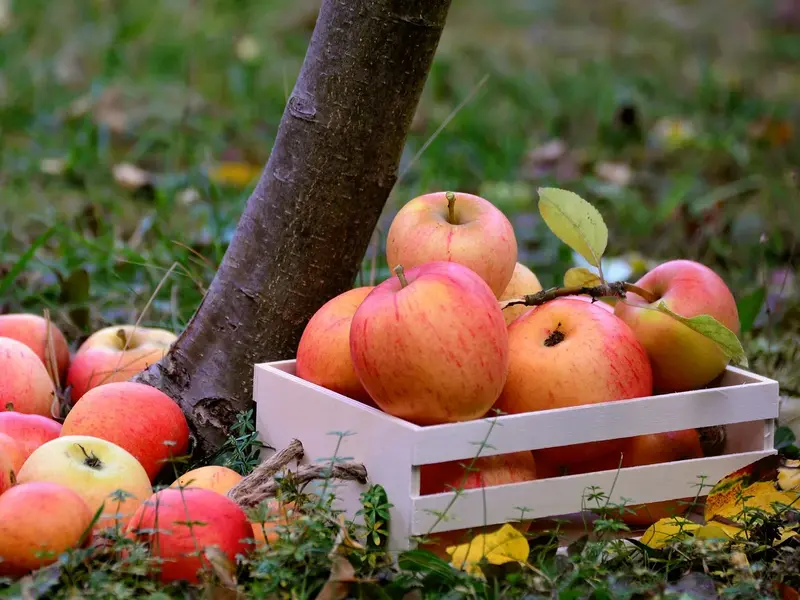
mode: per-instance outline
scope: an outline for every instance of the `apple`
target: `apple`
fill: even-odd
[[[17,340],[32,349],[45,366],[50,364],[48,348],[48,336],[47,319],[37,315],[17,313],[13,314],[0,315],[0,337],[5,337]],[[70,361],[70,355],[68,345],[65,337],[59,328],[51,322],[50,327],[50,336],[52,340],[53,353],[55,358],[59,376],[59,381],[64,381]]]
[[[575,295],[564,296],[564,298],[573,299],[591,303],[598,307],[603,309],[609,312],[614,312],[614,306],[603,301],[599,300],[594,300],[591,296],[583,294],[577,294]]]
[[[33,350],[21,342],[10,338],[0,337],[0,370],[4,375],[0,380],[0,413],[4,411],[14,411],[27,414],[36,414],[44,416],[50,416],[56,392],[53,382],[45,366]]]
[[[355,312],[350,328],[350,350],[356,374],[377,406],[387,413],[420,425],[429,425],[470,420],[484,416],[495,402],[505,382],[508,368],[508,334],[499,303],[487,284],[473,271],[458,263],[438,261],[421,265],[382,282],[372,291]]]
[[[270,499],[267,504],[265,513],[257,518],[251,518],[251,525],[256,547],[259,548],[273,544],[279,537],[278,527],[286,527],[295,519],[297,515],[294,502],[284,503],[274,499]]]
[[[517,319],[508,327],[509,343],[509,370],[507,380],[495,408],[511,414],[570,407],[648,396],[652,394],[652,373],[646,353],[630,328],[613,314],[591,303],[567,298],[559,298],[536,307]],[[534,457],[545,462],[560,464],[573,464],[589,456],[608,454],[622,447],[619,439],[534,450]]]
[[[186,453],[189,441],[189,427],[182,410],[171,398],[159,390],[148,385],[132,382],[113,382],[89,390],[71,410],[62,425],[61,436],[88,435],[112,442],[126,450],[139,461],[152,481],[172,457],[176,458]]]
[[[60,554],[72,548],[81,546],[88,538],[88,530],[92,522],[93,514],[83,499],[75,492],[64,486],[47,482],[32,482],[17,485],[0,496],[0,575],[19,577],[41,567],[54,563]]]
[[[471,460],[457,461],[424,465],[420,467],[420,496],[456,491],[455,489],[473,489],[534,480],[537,479],[537,469],[532,453],[525,451],[500,455],[479,457],[475,460],[471,471],[465,473],[465,467],[470,465]],[[472,530],[454,530],[429,534],[431,541],[420,545],[420,549],[426,549],[443,558],[447,558],[446,547],[466,542],[465,533],[471,536],[492,532],[500,528],[502,524],[472,528]],[[530,520],[511,524],[524,534],[530,526]]]
[[[635,285],[653,294],[657,300],[651,303],[636,294],[628,293],[625,301],[618,302],[614,313],[630,326],[648,353],[652,365],[655,393],[666,393],[693,390],[707,385],[725,370],[728,360],[716,343],[666,314],[654,310],[662,300],[671,311],[688,318],[700,315],[710,315],[738,335],[740,326],[736,302],[731,292],[721,277],[705,265],[689,260],[673,260],[659,265],[644,275]]]
[[[22,466],[26,459],[22,445],[13,438],[6,434],[0,433],[0,453],[6,456],[14,473],[16,474]]]
[[[520,297],[541,291],[542,287],[537,277],[530,269],[518,262],[515,265],[512,277],[505,289],[499,297],[501,301]],[[503,310],[504,319],[508,325],[514,320],[530,309],[530,307],[522,305],[514,305]]]
[[[150,480],[144,468],[133,455],[117,445],[93,436],[61,436],[42,445],[31,454],[17,474],[17,482],[22,483],[41,481],[55,483],[68,487],[81,496],[93,513],[105,505],[95,528],[100,529],[117,526],[123,529],[139,507],[152,493]]]
[[[23,452],[23,460],[27,459],[34,450],[43,444],[59,436],[62,428],[61,424],[54,420],[40,415],[25,414],[11,411],[0,412],[0,434],[5,434],[12,438],[20,444]]]
[[[305,327],[298,346],[296,357],[296,375],[301,378],[353,399],[369,404],[373,404],[355,372],[350,354],[349,339],[351,320],[357,308],[372,290],[375,286],[366,286],[349,290],[328,301],[314,314]]]
[[[408,269],[433,261],[453,261],[474,270],[490,287],[496,298],[505,290],[512,276],[517,258],[517,243],[512,224],[501,211],[483,197],[465,193],[435,192],[416,197],[403,206],[392,221],[387,235],[386,248],[388,266],[392,268],[399,264]]]
[[[235,561],[237,555],[246,555],[253,547],[253,530],[242,508],[228,497],[207,489],[190,488],[167,488],[159,491],[141,505],[129,524],[126,533],[128,538],[148,542],[152,556],[164,561],[161,566],[160,579],[165,582],[184,580],[194,583],[199,582],[198,570],[210,566],[204,552],[213,547],[224,554],[229,561]]]
[[[12,460],[12,457],[7,454],[4,449],[0,448],[0,495],[1,495],[15,484],[15,471]]]
[[[193,469],[185,473],[172,483],[170,487],[194,487],[211,490],[224,495],[234,486],[242,480],[243,476],[237,472],[227,467],[214,465],[209,465]]]
[[[128,380],[151,365],[159,361],[167,352],[177,336],[171,332],[161,329],[127,325],[106,327],[95,332],[82,343],[73,359],[68,372],[67,384],[72,386],[71,397],[73,403],[77,402],[89,389],[108,383]]]

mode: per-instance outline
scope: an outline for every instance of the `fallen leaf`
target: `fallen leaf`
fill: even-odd
[[[640,542],[654,549],[659,549],[673,542],[685,539],[689,537],[701,527],[699,524],[681,517],[667,517],[661,519],[649,526],[642,536]]]
[[[484,576],[477,564],[485,559],[489,564],[498,565],[513,562],[525,563],[529,553],[529,546],[525,536],[510,524],[506,523],[499,529],[493,532],[474,536],[471,540],[460,545],[447,547],[446,551],[451,557],[450,563],[459,568],[475,575]]]
[[[351,563],[343,556],[339,554],[334,554],[332,558],[331,572],[328,579],[316,597],[316,600],[342,600],[348,596],[351,584],[358,581],[355,577],[355,571]]]
[[[113,167],[113,176],[115,181],[121,186],[126,189],[133,191],[140,189],[152,183],[152,175],[146,171],[130,163],[121,163]]]
[[[209,169],[208,174],[209,178],[214,182],[221,185],[228,185],[236,187],[244,187],[256,181],[261,175],[263,167],[241,162],[222,162]]]
[[[800,486],[800,461],[796,460],[786,460],[783,466],[778,468],[777,483],[779,488],[784,491],[797,490]]]
[[[534,180],[551,177],[558,181],[569,181],[577,179],[580,175],[580,167],[578,159],[573,152],[569,152],[565,143],[561,140],[556,138],[548,141],[541,145],[534,148],[528,152],[521,166],[521,177],[528,180]]]
[[[633,177],[632,169],[628,165],[621,163],[601,162],[596,165],[594,170],[596,175],[602,179],[621,187],[627,186],[631,181]]]
[[[204,549],[203,553],[210,566],[211,570],[215,575],[223,587],[230,589],[235,589],[237,583],[236,574],[236,564],[228,558],[228,556],[217,547],[209,546]]]
[[[750,124],[748,128],[748,133],[751,138],[758,141],[763,141],[774,147],[784,146],[793,140],[794,136],[794,131],[791,123],[786,120],[769,117],[765,117]]]

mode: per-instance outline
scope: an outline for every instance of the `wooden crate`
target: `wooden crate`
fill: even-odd
[[[577,513],[585,508],[587,490],[593,485],[610,495],[612,502],[645,503],[696,496],[700,482],[709,487],[729,473],[773,453],[774,421],[778,415],[778,382],[730,366],[715,388],[570,408],[495,417],[460,423],[420,427],[296,377],[294,359],[255,365],[254,397],[257,404],[257,428],[264,442],[275,448],[284,448],[294,437],[301,441],[306,451],[303,463],[329,462],[332,457],[364,464],[371,482],[383,485],[392,504],[389,549],[400,550],[412,547],[411,536],[519,520],[523,506],[526,520]],[[480,453],[484,456],[714,425],[726,425],[727,445],[721,456],[539,480],[464,491],[447,513],[448,517],[432,527],[454,496],[454,492],[419,496],[419,466],[427,464],[474,458],[483,439],[491,445]],[[359,506],[359,494],[368,487],[352,482],[340,482],[335,488],[338,504],[352,519]]]

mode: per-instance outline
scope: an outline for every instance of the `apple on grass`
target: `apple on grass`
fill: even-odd
[[[740,326],[736,302],[725,282],[712,269],[691,260],[673,260],[659,265],[644,275],[635,285],[653,294],[657,300],[650,302],[633,293],[628,293],[626,300],[618,302],[615,307],[615,314],[630,326],[648,353],[652,365],[655,393],[681,392],[700,388],[708,384],[724,371],[729,360],[716,343],[668,315],[655,310],[661,301],[672,311],[686,318],[709,314],[738,336]]]
[[[409,270],[425,263],[439,261],[453,261],[474,270],[490,287],[496,298],[505,290],[511,279],[517,259],[517,243],[512,225],[503,213],[486,199],[468,193],[436,192],[416,197],[403,206],[392,221],[387,235],[386,248],[388,265],[391,269],[400,264]]]
[[[355,311],[375,286],[365,286],[349,290],[329,300],[314,314],[305,327],[299,343],[296,355],[296,376],[353,399],[369,404],[373,404],[355,372],[350,354],[349,338],[351,321]]]
[[[0,575],[18,577],[55,562],[60,554],[72,548],[80,546],[87,541],[93,514],[83,499],[72,490],[64,486],[47,482],[32,482],[17,485],[0,496]]]
[[[15,478],[16,472],[13,465],[12,457],[8,455],[4,449],[0,448],[0,495],[1,495],[15,484]]]
[[[42,362],[47,366],[51,363],[48,341],[48,320],[40,316],[32,314],[15,313],[15,314],[0,315],[0,337],[5,337],[17,340],[32,349]],[[70,360],[69,348],[66,339],[60,329],[51,322],[49,336],[52,341],[52,349],[59,377],[59,381],[63,382],[66,375]]]
[[[377,406],[387,413],[420,425],[428,425],[464,421],[481,417],[492,407],[505,383],[508,367],[508,334],[499,303],[487,284],[473,271],[459,263],[438,261],[424,264],[404,272],[401,268],[396,271],[398,275],[379,284],[360,305],[353,317],[350,330],[350,350],[356,374]]]
[[[177,336],[171,332],[161,329],[127,325],[106,327],[94,333],[83,342],[74,357],[68,371],[67,384],[71,386],[71,398],[73,403],[77,402],[88,390],[104,384],[128,380],[151,365],[159,361],[167,352]]]
[[[227,467],[215,465],[208,465],[190,470],[182,475],[169,486],[172,487],[194,487],[211,490],[224,495],[234,486],[242,480],[243,476],[234,470]]]
[[[26,458],[22,445],[12,437],[6,434],[0,433],[0,454],[4,455],[9,461],[14,473],[16,474],[22,466]]]
[[[187,452],[189,440],[189,427],[182,410],[172,399],[159,390],[148,385],[131,382],[113,382],[89,390],[71,410],[63,423],[61,436],[86,435],[110,441],[126,450],[136,458],[143,467],[152,481],[171,459],[178,458]]]
[[[152,494],[151,482],[143,466],[127,451],[113,443],[91,436],[63,436],[45,443],[33,452],[25,462],[17,475],[17,482],[22,483],[41,481],[55,483],[69,488],[82,497],[93,513],[103,507],[103,511],[95,526],[96,530],[115,527],[124,528],[141,503]]]
[[[537,466],[531,453],[527,451],[475,458],[471,471],[465,471],[465,467],[470,466],[472,460],[453,461],[420,466],[420,496],[450,492],[460,489],[473,489],[534,480],[537,479]],[[446,547],[463,543],[473,536],[492,532],[500,528],[503,524],[478,527],[468,530],[454,530],[429,534],[429,542],[420,544],[420,548],[430,551],[444,559],[448,558]],[[520,532],[525,533],[530,526],[530,521],[511,523]]]
[[[512,277],[502,294],[498,297],[500,301],[520,298],[525,295],[534,294],[542,290],[542,287],[536,275],[529,268],[518,262],[515,265]],[[503,316],[508,325],[531,308],[524,305],[515,305],[510,307],[503,309]]]
[[[33,350],[21,342],[10,338],[0,337],[0,370],[4,375],[0,381],[0,412],[9,411],[46,416],[50,416],[56,395],[54,384],[45,366]]]
[[[501,411],[511,414],[570,407],[648,396],[652,394],[652,374],[647,355],[629,327],[613,314],[594,304],[573,299],[560,298],[536,307],[517,319],[508,327],[509,345],[509,370],[507,380],[495,407]],[[567,465],[580,462],[587,456],[600,456],[620,449],[622,443],[618,439],[536,450],[533,454],[537,461]]]
[[[253,548],[253,529],[241,507],[229,498],[211,490],[199,488],[170,488],[160,490],[142,504],[128,524],[126,535],[131,539],[147,542],[152,556],[164,562],[160,566],[160,579],[165,582],[181,580],[197,583],[200,579],[198,571],[209,566],[208,552],[221,552],[229,562],[235,563],[237,555],[246,556]]]
[[[24,462],[36,448],[60,435],[62,427],[60,423],[50,418],[39,415],[27,414],[10,411],[0,413],[0,434],[4,434],[14,439],[22,448]]]

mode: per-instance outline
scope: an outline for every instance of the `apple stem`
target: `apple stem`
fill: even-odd
[[[456,198],[454,193],[450,191],[446,192],[446,196],[448,203],[448,222],[451,224],[456,224],[455,206],[455,202]]]
[[[640,296],[649,303],[657,302],[659,297],[655,294],[638,286],[625,282],[606,283],[591,287],[576,287],[552,288],[517,298],[501,301],[500,308],[504,309],[514,305],[539,306],[560,297],[579,295],[589,295],[594,301],[611,297],[624,299],[627,293],[633,293]]]
[[[93,469],[99,469],[102,465],[102,461],[93,453],[89,454],[81,444],[77,444],[77,445],[85,456],[85,464],[89,467]]]
[[[116,332],[116,336],[121,340],[124,346],[127,346],[128,340],[127,342],[127,337],[124,329],[118,329]]]
[[[408,284],[407,280],[404,273],[404,269],[401,264],[394,267],[393,271],[397,276],[401,283],[401,288],[405,288]]]
[[[631,293],[638,295],[643,298],[646,302],[651,303],[657,302],[660,299],[657,295],[650,291],[630,283],[625,283],[625,291]]]

